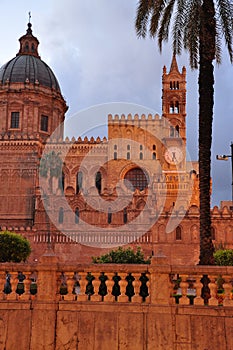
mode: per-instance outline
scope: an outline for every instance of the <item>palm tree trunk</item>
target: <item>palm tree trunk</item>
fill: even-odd
[[[199,265],[214,265],[214,260],[213,255],[214,249],[211,237],[211,223],[210,202],[211,190],[210,186],[211,158],[212,130],[214,95],[214,72],[213,61],[215,57],[215,36],[216,32],[215,11],[213,0],[204,0],[201,10],[200,37],[200,58],[199,81],[199,150],[200,202],[200,256]]]

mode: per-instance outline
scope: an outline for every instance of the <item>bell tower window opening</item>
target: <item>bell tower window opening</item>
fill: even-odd
[[[20,113],[18,112],[11,112],[11,123],[10,128],[14,129],[18,129],[19,127],[19,119]]]
[[[175,103],[174,109],[174,113],[177,114],[179,113],[179,103],[177,100]]]
[[[141,191],[148,187],[148,180],[147,176],[143,171],[141,168],[133,168],[127,172],[124,178],[124,179],[128,181],[125,182],[127,187],[132,190],[134,191],[137,189],[139,189]]]
[[[41,125],[40,127],[41,131],[48,132],[48,116],[44,115],[42,115],[41,118]]]

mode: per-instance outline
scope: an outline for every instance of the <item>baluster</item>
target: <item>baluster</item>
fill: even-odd
[[[73,292],[74,284],[74,273],[72,272],[67,272],[65,273],[67,277],[66,285],[67,283],[67,292],[69,292],[65,295],[64,296],[64,300],[69,301],[73,301],[75,297],[74,296]]]
[[[180,299],[179,300],[179,304],[182,305],[190,305],[190,300],[187,296],[187,289],[189,284],[188,283],[186,280],[187,280],[187,275],[182,275],[181,278],[180,286],[182,293],[182,295]]]
[[[200,280],[202,279],[202,276],[200,275],[196,275],[195,278],[196,278],[196,282],[194,282],[194,284],[196,291],[196,296],[194,300],[194,305],[204,305],[204,300],[201,296],[201,293],[203,285],[202,284]]]
[[[113,287],[114,283],[113,279],[112,279],[114,274],[112,273],[108,273],[107,278],[108,276],[108,278],[105,283],[106,283],[107,289],[107,294],[104,298],[104,301],[111,302],[115,301],[115,298],[112,294]]]
[[[135,279],[133,282],[134,290],[135,295],[132,298],[132,302],[142,303],[142,297],[138,294],[140,293],[140,289],[141,283],[139,279],[141,276],[141,274],[139,273],[134,273],[133,275]]]
[[[10,280],[12,292],[10,294],[6,294],[6,299],[9,300],[17,300],[17,296],[16,292],[18,281],[18,277],[17,279],[18,273],[16,272],[10,272],[11,278]]]
[[[119,275],[121,278],[120,282],[119,280],[120,290],[121,294],[118,297],[118,301],[121,302],[127,302],[129,301],[128,296],[124,293],[126,293],[126,289],[127,283],[126,279],[125,279],[127,275],[127,273],[120,273]]]
[[[18,295],[18,299],[23,300],[30,300],[30,285],[31,283],[29,277],[29,273],[27,273],[23,282],[24,284],[24,293],[20,295]]]
[[[94,289],[94,293],[95,294],[91,295],[91,301],[96,301],[98,302],[102,300],[102,299],[101,295],[97,294],[99,293],[100,280],[99,279],[99,273],[93,273],[91,274],[95,277],[94,278],[92,282]]]
[[[216,283],[216,277],[212,276],[209,276],[210,281],[209,285],[210,293],[210,299],[208,301],[208,305],[213,306],[218,306],[219,303],[217,297],[217,291],[218,287]]]
[[[233,300],[231,299],[231,295],[232,287],[231,278],[228,277],[230,276],[225,276],[223,277],[225,281],[225,283],[223,285],[225,297],[223,301],[223,306],[233,306]]]
[[[79,273],[80,279],[79,281],[80,285],[80,294],[78,296],[78,301],[87,301],[88,299],[88,298],[87,294],[85,294],[87,282],[86,277],[86,274],[87,276],[86,272],[81,272]]]
[[[6,282],[6,277],[5,273],[0,273],[0,300],[3,300],[5,297],[5,295],[3,291],[4,290],[4,286]]]

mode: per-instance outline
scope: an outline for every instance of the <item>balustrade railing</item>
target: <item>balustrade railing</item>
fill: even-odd
[[[233,267],[187,266],[168,266],[158,258],[152,258],[152,265],[122,265],[116,264],[64,265],[58,262],[56,257],[47,255],[38,264],[0,264],[0,302],[9,301],[17,301],[44,300],[61,302],[116,303],[140,303],[162,305],[190,306],[192,307],[206,305],[210,307],[233,307]]]

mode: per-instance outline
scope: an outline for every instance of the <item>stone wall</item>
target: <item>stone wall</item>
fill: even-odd
[[[169,266],[164,256],[154,257],[151,265],[65,265],[59,262],[57,258],[51,251],[47,251],[37,264],[0,264],[0,350],[7,350],[18,349],[28,350],[110,350],[130,350],[192,350],[197,349],[204,350],[228,350],[233,349],[233,340],[231,334],[233,327],[233,302],[231,293],[232,285],[233,267]],[[119,285],[120,295],[114,296],[113,288],[115,275],[120,276]],[[219,276],[223,277],[223,297],[219,298],[217,281]],[[203,275],[208,275],[208,292],[203,300]],[[106,276],[104,297],[100,292],[100,276]],[[92,274],[92,291],[88,293],[86,276]],[[133,276],[133,296],[129,297],[129,276]],[[6,274],[10,275],[11,293],[7,294],[6,281]],[[143,296],[142,285],[146,286],[148,292]],[[174,287],[179,276],[180,282],[178,290]],[[32,285],[37,285],[37,294],[33,293]],[[142,276],[146,276],[148,280],[142,282]],[[79,285],[77,289],[73,289],[77,281]],[[20,271],[25,278],[20,280]],[[23,284],[24,293],[20,293]],[[62,293],[62,286],[67,290]]]

